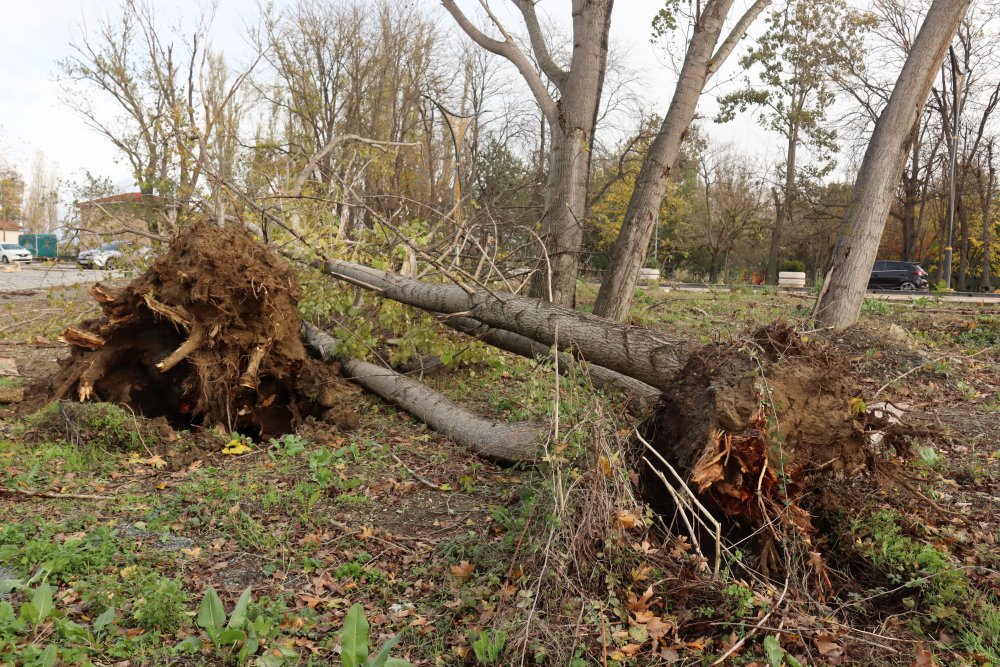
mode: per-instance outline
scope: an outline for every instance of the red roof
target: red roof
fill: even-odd
[[[18,224],[11,221],[4,220],[0,220],[0,231],[21,231],[23,228]]]
[[[146,201],[151,202],[159,202],[162,198],[156,195],[149,194],[149,195],[138,192],[133,192],[109,196],[86,201],[77,202],[78,206],[98,205],[124,203],[138,203]]]

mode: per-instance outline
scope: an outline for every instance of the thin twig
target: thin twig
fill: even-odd
[[[109,500],[114,499],[110,496],[93,494],[75,494],[37,491],[22,489],[0,489],[0,495],[11,495],[27,497],[33,497],[55,499],[103,500]]]
[[[644,445],[646,449],[653,453],[662,464],[669,470],[690,499],[701,512],[707,521],[711,524],[711,529],[695,512],[691,512],[706,530],[715,530],[715,564],[713,577],[717,579],[720,571],[722,542],[721,531],[721,524],[701,502],[676,470],[649,442],[644,439],[636,428],[635,435]]]
[[[913,367],[900,375],[890,380],[879,388],[872,397],[873,402],[883,391],[900,380],[921,369],[948,358],[953,355],[943,355],[936,358]],[[994,349],[997,345],[991,345],[970,355],[961,355],[965,358],[973,358]]]
[[[391,457],[405,469],[409,472],[412,477],[426,486],[437,491],[441,490],[440,486],[419,475],[413,470],[397,456],[393,453],[389,452]]]

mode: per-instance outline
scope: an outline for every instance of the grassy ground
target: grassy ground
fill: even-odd
[[[900,305],[869,301],[859,327],[830,341],[851,357],[865,401],[892,399],[926,434],[912,438],[906,463],[893,451],[878,451],[879,472],[838,482],[854,501],[825,525],[818,542],[831,583],[824,598],[746,570],[739,548],[728,555],[718,581],[691,544],[662,530],[635,490],[625,451],[635,419],[620,396],[597,395],[581,379],[558,378],[547,366],[492,352],[427,378],[428,383],[484,414],[558,425],[538,467],[505,470],[477,459],[375,397],[358,397],[362,428],[346,433],[318,423],[275,441],[258,443],[228,434],[168,435],[114,405],[69,413],[58,405],[22,420],[8,413],[0,427],[0,578],[19,581],[0,585],[0,665],[339,664],[342,653],[362,653],[357,611],[344,623],[352,605],[361,605],[370,628],[370,649],[399,634],[390,654],[418,665],[611,665],[710,664],[740,642],[731,664],[931,664],[995,664],[1000,663],[997,555],[1000,521],[994,514],[1000,468],[999,318],[994,312],[927,301]],[[635,323],[688,335],[694,343],[724,339],[777,318],[806,323],[810,299],[749,289],[732,293],[642,292],[632,313]],[[9,323],[0,329],[0,355],[13,356],[26,376],[48,376],[63,349],[49,346],[64,325],[93,310],[81,290],[61,290],[6,298]],[[592,289],[582,286],[581,300],[592,301]]]

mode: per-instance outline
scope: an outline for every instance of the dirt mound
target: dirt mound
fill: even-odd
[[[693,354],[663,397],[653,417],[645,425],[645,438],[687,480],[713,514],[756,528],[775,520],[808,535],[812,529],[809,514],[797,505],[810,485],[810,477],[818,472],[853,474],[868,464],[869,456],[857,403],[859,395],[846,358],[827,345],[805,340],[785,324],[775,324],[758,332],[750,339],[734,343],[713,343]],[[644,487],[654,504],[664,501],[661,481],[647,479]]]
[[[105,316],[67,329],[63,337],[74,349],[53,380],[54,398],[125,403],[145,417],[165,417],[175,426],[218,426],[257,437],[270,437],[290,432],[308,416],[324,416],[342,426],[354,427],[358,420],[349,407],[350,395],[359,391],[342,378],[338,364],[328,365],[308,357],[300,338],[297,305],[301,292],[295,274],[283,259],[251,238],[244,228],[233,226],[221,228],[205,220],[186,227],[151,267],[122,290],[96,285],[91,291]]]

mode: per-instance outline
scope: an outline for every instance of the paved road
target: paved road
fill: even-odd
[[[905,301],[921,299],[931,299],[935,301],[966,303],[1000,306],[1000,295],[994,294],[961,293],[953,294],[935,294],[927,292],[914,291],[910,292],[882,290],[869,290],[865,298],[870,298],[891,301]],[[731,288],[723,286],[711,286],[688,284],[660,286],[663,291],[677,290],[682,291],[705,292],[728,292]],[[811,290],[807,288],[782,288],[781,291],[802,294],[811,294]]]
[[[34,264],[25,266],[14,266],[0,265],[0,292],[31,290],[60,286],[68,286],[78,284],[90,284],[116,276],[117,272],[98,270],[81,269],[69,264],[50,265],[44,264]]]

